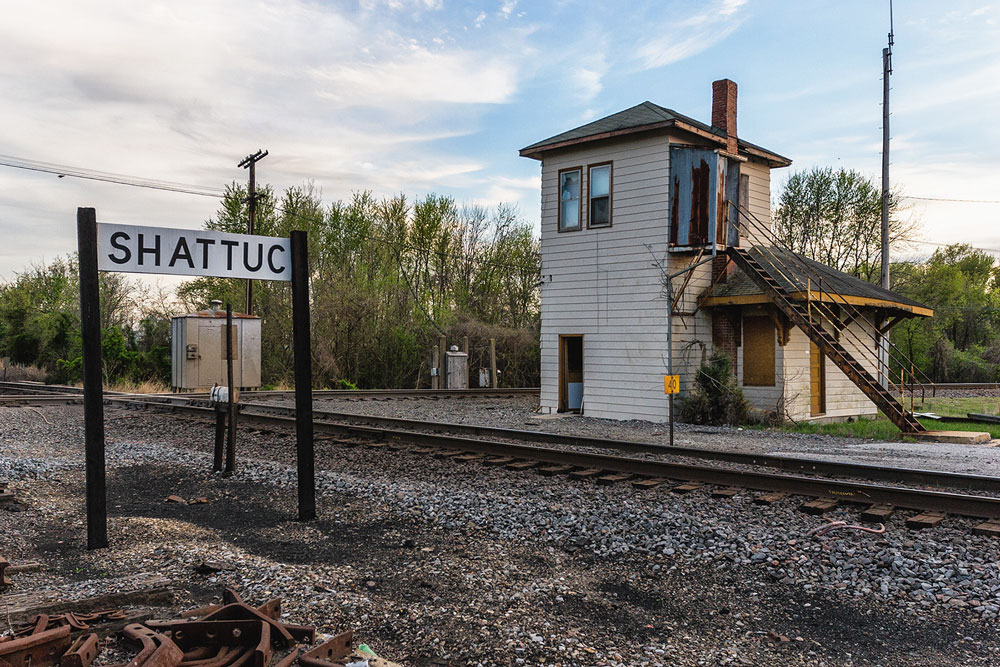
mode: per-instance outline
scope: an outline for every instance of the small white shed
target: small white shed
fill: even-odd
[[[213,301],[210,309],[172,317],[171,353],[172,361],[172,385],[175,390],[209,390],[213,385],[227,385],[226,344],[226,311],[220,308],[221,302]],[[259,317],[233,312],[233,359],[234,385],[243,388],[255,388],[261,386],[261,321]]]

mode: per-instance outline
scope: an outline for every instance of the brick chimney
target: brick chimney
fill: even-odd
[[[737,124],[737,84],[729,79],[723,79],[712,82],[713,93],[712,114],[712,126],[725,132],[727,136],[727,143],[726,152],[733,154],[738,154]]]

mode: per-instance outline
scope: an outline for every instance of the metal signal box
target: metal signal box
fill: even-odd
[[[173,317],[171,342],[172,384],[174,390],[197,390],[206,391],[217,385],[227,385],[226,340],[226,311],[220,308],[218,302],[213,302],[213,307],[207,310]],[[259,317],[233,312],[233,374],[235,387],[254,388],[261,386],[261,321]]]

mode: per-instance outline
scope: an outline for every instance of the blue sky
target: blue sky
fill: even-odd
[[[0,155],[215,188],[246,177],[235,162],[260,147],[271,153],[259,167],[259,179],[281,188],[312,181],[328,202],[367,188],[379,195],[443,193],[463,202],[516,204],[524,218],[537,223],[539,164],[516,155],[519,147],[647,100],[708,122],[712,80],[727,77],[739,82],[739,136],[794,159],[793,170],[819,165],[846,166],[876,176],[880,171],[881,55],[889,25],[887,1],[791,2],[740,0],[635,2],[390,0],[334,2],[219,0],[213,3],[101,1],[83,3],[58,0],[44,3],[3,2],[0,42]],[[1000,200],[993,167],[1000,142],[1000,7],[984,2],[897,1],[892,114],[893,179],[910,196]],[[0,167],[0,277],[75,250],[75,207],[95,206],[100,220],[195,228],[212,215],[218,203],[209,198],[160,192]],[[910,213],[921,218],[924,240],[1000,248],[1000,205],[913,201]],[[775,192],[789,170],[774,172]]]

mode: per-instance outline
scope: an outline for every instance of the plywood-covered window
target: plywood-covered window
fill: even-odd
[[[588,227],[602,227],[611,225],[611,219],[612,199],[611,195],[612,185],[612,165],[609,163],[600,165],[589,166],[588,187],[589,192],[588,213],[589,217],[588,222]]]
[[[775,326],[770,317],[764,316],[743,317],[743,386],[775,386]]]
[[[581,183],[582,171],[581,167],[559,170],[559,198],[558,231],[573,231],[581,229]]]

